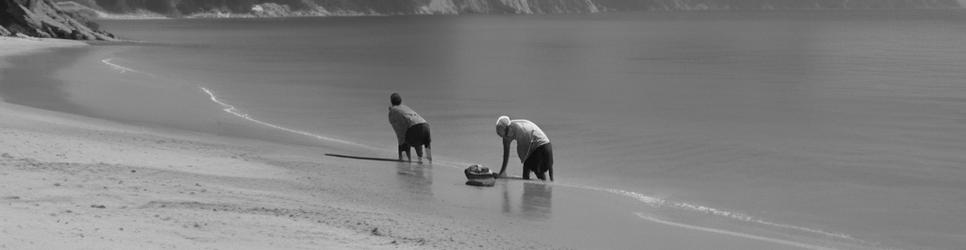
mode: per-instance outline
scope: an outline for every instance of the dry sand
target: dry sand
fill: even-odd
[[[351,193],[351,186],[324,183],[340,183],[334,175],[331,180],[309,180],[292,169],[306,166],[324,168],[328,165],[310,149],[235,138],[227,138],[191,132],[139,127],[0,102],[0,249],[279,249],[370,249],[483,248],[483,241],[489,242],[487,248],[508,248],[527,247],[518,241],[501,238],[499,234],[488,234],[495,239],[473,237],[474,228],[462,227],[451,218],[443,218],[373,207],[351,202],[352,197],[340,197],[310,190],[343,190],[335,193]],[[5,57],[63,47],[86,46],[75,41],[0,38],[0,68]]]

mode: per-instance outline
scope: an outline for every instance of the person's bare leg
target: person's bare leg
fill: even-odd
[[[422,145],[418,145],[414,147],[418,158],[419,163],[420,162],[422,162],[423,152],[423,147]]]
[[[406,147],[405,151],[407,159],[407,161],[412,162],[411,156],[410,147]]]
[[[550,167],[549,165],[549,169],[548,167],[550,181],[553,182],[554,180],[553,169],[552,164]]]
[[[432,159],[431,146],[428,144],[426,144],[425,147],[427,157],[426,157],[430,162],[434,159]]]
[[[548,156],[545,163],[548,171],[549,173],[549,178],[551,182],[554,181],[553,167],[554,163],[553,155],[552,146],[551,144],[547,144],[548,149],[547,152]]]

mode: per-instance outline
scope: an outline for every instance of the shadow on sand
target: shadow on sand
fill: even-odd
[[[353,159],[367,160],[380,161],[401,162],[408,162],[408,161],[390,158],[367,157],[361,156],[344,155],[340,154],[336,154],[326,153],[325,156]]]

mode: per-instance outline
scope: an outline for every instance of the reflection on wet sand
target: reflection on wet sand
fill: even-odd
[[[397,165],[397,174],[396,176],[401,189],[406,190],[413,194],[432,196],[433,194],[431,187],[433,180],[431,164],[415,164],[404,162],[399,162]]]
[[[518,213],[526,218],[543,219],[549,219],[552,212],[552,186],[541,183],[525,182],[523,188],[519,204],[519,209],[514,212],[513,203],[510,198],[510,185],[501,185],[503,188],[503,205],[502,207],[503,213],[512,214]]]

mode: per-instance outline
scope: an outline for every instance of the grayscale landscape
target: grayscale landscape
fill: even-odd
[[[935,0],[203,0],[0,0],[0,249],[962,249],[966,244],[966,14],[963,1]],[[393,112],[402,112],[427,129],[416,134],[394,128]],[[416,136],[432,142],[431,159],[418,149],[408,158],[398,149],[417,145]],[[474,164],[497,173],[506,164],[504,176],[463,172]],[[396,92],[407,109],[394,111]]]

